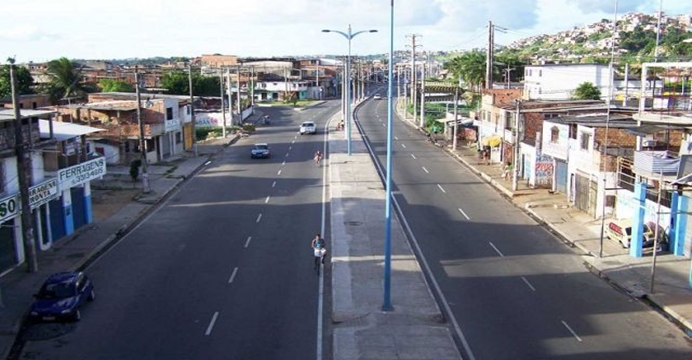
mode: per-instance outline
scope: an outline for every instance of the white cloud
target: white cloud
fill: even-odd
[[[33,0],[9,3],[3,6],[4,13],[30,14],[30,16],[6,16],[0,24],[0,59],[16,53],[19,61],[41,61],[63,56],[75,58],[116,58],[162,56],[192,56],[212,52],[250,56],[330,54],[344,54],[347,48],[345,40],[336,35],[320,33],[325,28],[346,31],[350,23],[354,30],[378,29],[379,33],[362,35],[352,42],[354,55],[388,52],[390,7],[389,0],[256,0],[252,1],[184,0],[120,0],[116,2],[85,0],[70,0],[70,7],[53,0]],[[405,34],[421,34],[420,43],[423,50],[447,50],[486,46],[488,20],[508,31],[496,33],[496,43],[503,44],[541,33],[551,33],[613,17],[615,0],[394,0],[395,25],[394,34],[395,49],[403,49],[410,41]],[[658,8],[659,0],[618,0],[619,14],[634,10],[653,14]],[[670,15],[692,12],[692,0],[663,0],[663,11]]]

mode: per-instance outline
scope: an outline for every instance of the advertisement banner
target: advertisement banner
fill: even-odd
[[[30,206],[32,210],[58,197],[59,196],[58,183],[57,178],[53,178],[44,182],[33,186],[29,188],[29,198]]]
[[[100,178],[106,174],[106,162],[104,157],[101,157],[70,167],[58,170],[59,189],[62,191],[82,184],[92,180]]]

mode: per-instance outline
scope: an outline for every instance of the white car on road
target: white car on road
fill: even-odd
[[[301,124],[300,129],[299,131],[300,135],[309,134],[315,134],[316,132],[316,127],[314,122],[310,121],[306,121]]]

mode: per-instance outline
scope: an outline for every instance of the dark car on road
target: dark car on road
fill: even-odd
[[[35,299],[31,307],[29,315],[29,320],[36,321],[79,321],[81,317],[80,307],[84,305],[87,301],[92,301],[96,298],[93,284],[89,278],[82,272],[71,272],[61,272],[51,275],[43,284],[38,293],[34,295]]]
[[[251,152],[251,158],[269,158],[271,155],[270,149],[268,144],[266,143],[257,143],[252,147]]]

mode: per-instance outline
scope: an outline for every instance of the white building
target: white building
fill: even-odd
[[[611,76],[608,65],[592,64],[548,64],[544,65],[531,65],[525,67],[525,83],[523,96],[525,99],[538,100],[565,100],[572,99],[574,90],[581,84],[585,82],[589,82],[595,85],[601,92],[603,99],[608,95]]]

